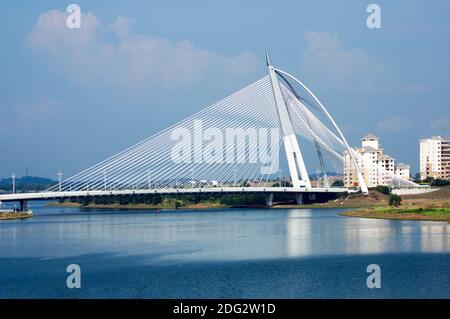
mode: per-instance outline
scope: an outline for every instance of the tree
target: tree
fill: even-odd
[[[413,182],[417,183],[421,183],[421,177],[420,173],[416,173]]]
[[[283,186],[287,187],[291,187],[294,185],[289,181],[284,181],[283,184]]]
[[[445,186],[450,184],[450,182],[448,180],[437,178],[438,179],[434,179],[430,184],[432,186]]]
[[[379,185],[375,188],[380,192],[386,194],[390,194],[391,190],[389,186],[381,185]]]
[[[223,204],[232,206],[237,205],[265,205],[265,197],[261,194],[224,194],[220,200],[221,203]]]
[[[84,197],[81,200],[81,204],[82,206],[86,206],[90,204],[92,201],[92,197],[88,196]]]
[[[344,186],[344,182],[341,180],[336,180],[332,183],[332,187],[342,187]]]
[[[389,205],[397,207],[401,205],[402,198],[399,195],[391,193],[389,196]]]

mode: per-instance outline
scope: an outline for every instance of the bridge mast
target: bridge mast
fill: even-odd
[[[283,141],[287,159],[290,174],[294,188],[298,188],[302,187],[311,188],[311,184],[309,178],[298,143],[287,109],[280,87],[279,83],[272,65],[267,50],[266,52],[266,61],[271,81],[277,107],[277,110],[281,125],[283,136]]]
[[[280,73],[287,76],[296,82],[308,92],[318,104],[322,110],[325,115],[332,124],[339,135],[341,139],[342,144],[344,145],[348,152],[356,170],[358,179],[360,186],[360,188],[363,194],[367,194],[369,193],[367,185],[364,179],[360,168],[358,163],[357,163],[355,155],[353,151],[350,147],[345,137],[339,128],[334,120],[324,106],[312,91],[304,84],[299,80],[290,74],[279,69],[275,69],[275,72]]]

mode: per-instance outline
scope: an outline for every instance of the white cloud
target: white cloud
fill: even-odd
[[[304,33],[304,37],[307,43],[307,49],[302,53],[301,68],[311,74],[316,74],[328,81],[332,82],[334,86],[344,87],[349,86],[348,90],[373,91],[377,89],[376,77],[384,73],[386,68],[373,57],[364,50],[359,48],[353,49],[347,49],[342,46],[337,34],[326,32],[316,32],[308,31]]]
[[[318,82],[325,83],[332,88],[337,88],[342,91],[351,92],[371,93],[382,91],[389,91],[397,93],[411,94],[422,94],[427,93],[431,90],[426,83],[418,83],[412,82],[408,79],[402,79],[392,73],[392,69],[381,62],[373,55],[361,48],[345,48],[336,33],[307,31],[303,34],[308,46],[302,54],[300,64],[302,72],[306,72],[309,78],[316,78]]]
[[[378,131],[381,133],[395,133],[405,131],[413,127],[413,122],[410,118],[403,116],[393,116],[383,120],[378,123]]]
[[[135,24],[134,20],[127,17],[119,16],[114,23],[109,26],[109,27],[119,38],[123,38],[129,35],[131,28],[131,26]]]
[[[232,78],[239,77],[253,71],[259,65],[256,57],[248,52],[229,57],[223,56],[213,51],[196,47],[188,40],[173,42],[167,39],[152,37],[131,32],[131,27],[135,21],[125,17],[118,17],[114,23],[106,27],[91,12],[83,15],[80,29],[70,29],[65,26],[66,15],[63,11],[53,10],[42,14],[28,35],[26,41],[27,45],[34,50],[48,56],[76,82],[82,84],[101,83],[118,87],[132,87],[143,85],[147,80],[164,85],[190,85],[202,79],[206,79],[209,72],[219,72],[221,76]],[[112,40],[108,35],[112,32],[116,35]]]
[[[435,120],[430,123],[430,129],[434,132],[438,133],[439,134],[448,134],[450,131],[450,117],[446,116],[443,117]]]
[[[101,24],[95,16],[91,13],[83,14],[82,23],[82,28],[78,29],[69,29],[66,25],[66,14],[58,10],[51,10],[39,16],[38,20],[27,37],[27,43],[31,48],[41,52],[54,55],[59,54],[67,50],[79,52],[96,44],[99,40],[102,28]]]

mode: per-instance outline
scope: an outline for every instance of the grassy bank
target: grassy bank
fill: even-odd
[[[5,220],[22,219],[32,217],[33,215],[30,210],[27,212],[0,212],[0,220]]]
[[[445,186],[434,192],[415,195],[406,195],[402,196],[401,206],[397,207],[390,207],[388,204],[388,196],[380,197],[380,201],[374,205],[362,206],[359,209],[342,213],[343,216],[371,218],[391,219],[414,220],[446,221],[450,222],[450,186]]]
[[[414,220],[446,221],[450,223],[450,207],[444,207],[440,208],[385,208],[361,209],[359,210],[341,213],[340,215],[351,217],[361,217],[368,218],[389,219]]]
[[[445,186],[434,192],[414,195],[406,195],[402,196],[402,205],[396,208],[389,206],[389,196],[376,190],[370,190],[370,194],[366,196],[359,194],[346,195],[335,200],[324,203],[307,205],[288,205],[274,206],[277,208],[349,208],[348,212],[340,213],[343,216],[369,218],[390,219],[413,220],[450,221],[450,186]]]

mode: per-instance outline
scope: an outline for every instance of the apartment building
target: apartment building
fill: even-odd
[[[383,149],[380,147],[379,138],[373,134],[368,134],[362,138],[362,144],[360,148],[353,148],[358,155],[357,158],[357,162],[361,170],[364,179],[368,187],[375,187],[379,185],[384,185],[387,183],[384,182],[385,172],[391,173],[408,180],[410,179],[410,166],[403,163],[396,164],[394,158],[388,155],[383,153]],[[356,170],[351,161],[350,156],[346,150],[344,153],[344,185],[347,187],[358,186]]]
[[[420,141],[420,176],[422,180],[427,179],[425,178],[429,177],[444,179],[450,179],[450,140],[444,138],[440,136],[433,136],[433,137],[422,139]]]

